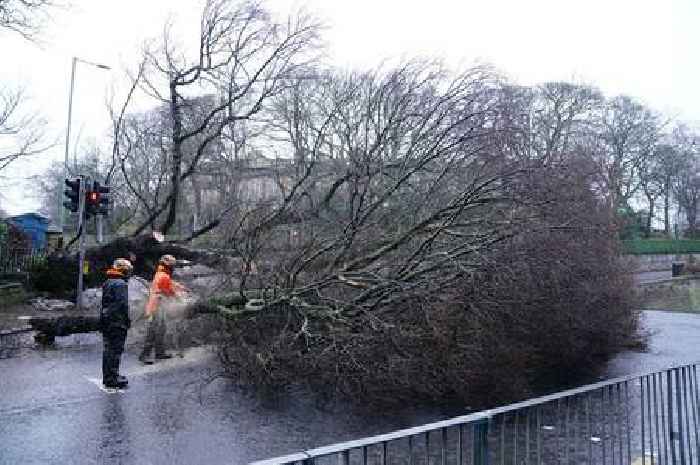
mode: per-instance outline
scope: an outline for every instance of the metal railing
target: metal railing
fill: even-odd
[[[652,465],[663,464],[700,465],[700,444],[698,426],[700,415],[700,392],[698,388],[697,363],[640,375],[626,376],[460,417],[381,435],[309,450],[258,462],[253,465],[295,464],[308,465],[400,464],[425,465],[472,464],[476,465],[571,464]]]

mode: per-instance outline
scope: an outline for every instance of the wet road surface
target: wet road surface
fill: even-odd
[[[0,359],[0,464],[195,464],[236,464],[285,454],[316,446],[353,439],[446,418],[445,414],[436,410],[416,410],[390,414],[324,411],[307,398],[294,396],[280,405],[266,405],[222,381],[203,384],[216,370],[215,355],[204,349],[190,349],[184,359],[174,359],[143,368],[131,352],[124,357],[123,372],[129,377],[131,387],[122,393],[105,393],[99,386],[101,348],[97,336],[85,336],[65,343],[59,350],[23,351],[10,358]],[[607,372],[609,377],[664,368],[670,365],[700,360],[700,316],[680,313],[644,312],[645,325],[653,333],[647,353],[632,352],[621,354],[609,362]]]
[[[183,360],[177,358],[146,367],[139,365],[134,354],[126,354],[121,370],[130,380],[129,390],[107,394],[100,387],[101,348],[94,341],[56,350],[26,351],[15,357],[0,360],[0,464],[237,464],[278,455],[302,448],[384,432],[398,427],[432,421],[445,415],[438,412],[413,411],[385,416],[379,412],[370,416],[350,413],[344,414],[325,412],[308,399],[293,397],[282,405],[265,405],[222,380],[204,384],[216,371],[215,355],[204,349],[190,349]]]
[[[638,373],[643,373],[655,370],[660,370],[671,366],[692,363],[700,361],[700,314],[657,311],[646,311],[642,314],[644,326],[651,334],[648,350],[644,352],[629,351],[619,354],[610,361],[606,369],[606,378]]]

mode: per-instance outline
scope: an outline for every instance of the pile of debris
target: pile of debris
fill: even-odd
[[[75,308],[75,304],[67,300],[57,299],[52,299],[40,297],[35,298],[30,300],[31,305],[35,310],[43,312],[60,312],[73,310]]]

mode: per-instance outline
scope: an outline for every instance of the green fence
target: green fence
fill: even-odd
[[[623,253],[636,255],[649,254],[681,254],[700,253],[700,240],[666,240],[660,239],[658,240],[634,240],[622,241],[623,249]]]

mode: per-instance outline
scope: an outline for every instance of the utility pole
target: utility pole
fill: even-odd
[[[82,310],[83,271],[85,256],[85,241],[84,241],[87,231],[87,222],[85,217],[87,185],[88,179],[84,176],[80,176],[80,189],[78,215],[79,221],[78,220],[79,242],[78,276],[76,302],[76,307],[78,311]]]

